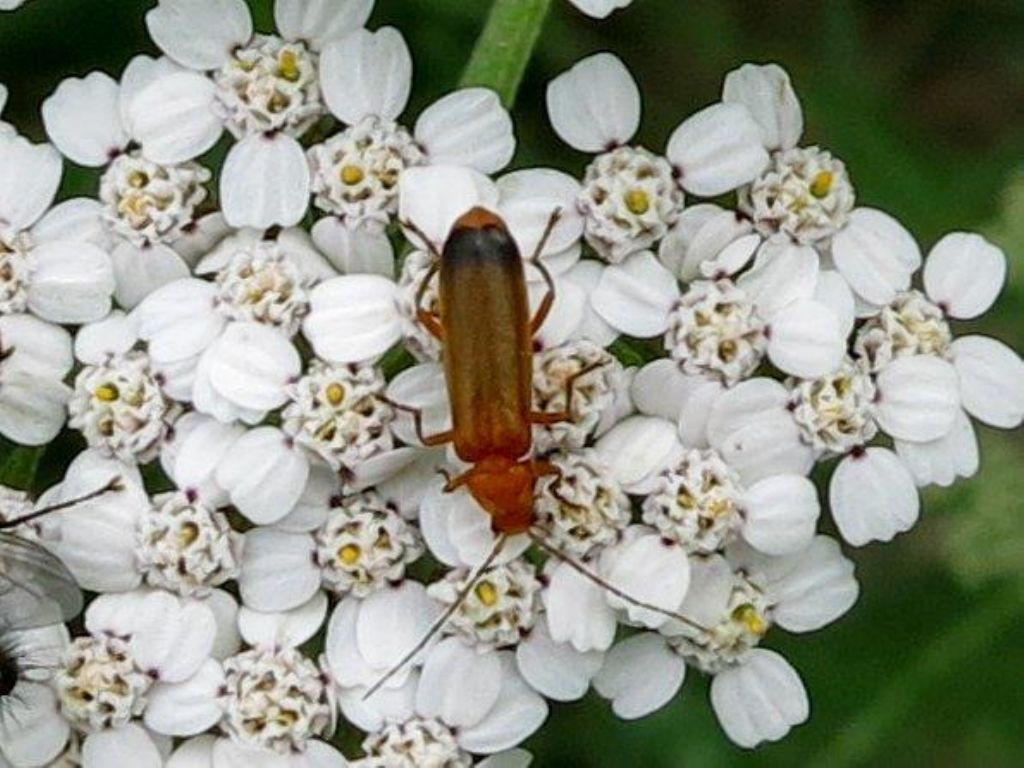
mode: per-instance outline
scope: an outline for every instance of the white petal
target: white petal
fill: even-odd
[[[250,609],[267,612],[282,612],[296,608],[311,600],[320,585],[320,572],[313,559],[315,547],[312,537],[307,534],[290,533],[267,528],[256,528],[246,533],[241,570],[238,579],[243,604]]]
[[[275,22],[278,29],[287,40],[301,40],[313,44],[314,49],[321,47],[332,40],[341,38],[366,24],[374,4],[373,0],[276,0],[274,11]]]
[[[355,640],[360,654],[372,668],[388,671],[420,642],[439,615],[438,605],[427,595],[425,588],[419,583],[409,580],[397,586],[376,591],[364,600],[358,617]]]
[[[668,359],[658,359],[642,367],[635,376],[630,388],[630,395],[638,411],[644,415],[657,416],[670,421],[677,419],[685,401],[694,390],[704,383],[704,379],[683,374],[676,362]]]
[[[808,545],[813,537],[820,510],[816,488],[810,480],[798,475],[778,475],[760,480],[746,490],[743,496],[743,506],[746,520],[742,533],[744,539],[757,549],[771,555],[784,555],[799,551]]]
[[[8,768],[12,766],[32,766],[47,765],[63,751],[68,740],[70,729],[69,723],[60,713],[60,705],[53,690],[47,685],[22,680],[17,683],[6,701],[3,721],[0,726],[3,742],[0,764]]]
[[[215,725],[224,714],[217,700],[219,688],[224,684],[224,675],[220,665],[216,661],[208,660],[193,676],[184,682],[172,684],[157,684],[147,695],[147,703],[144,722],[149,729],[161,734],[180,737],[197,735]]]
[[[326,617],[328,603],[326,595],[322,592],[318,592],[308,601],[290,610],[282,612],[259,612],[246,607],[239,609],[238,624],[242,638],[251,646],[297,648],[315,635],[323,624]]]
[[[690,567],[685,551],[675,543],[668,543],[658,534],[652,530],[636,536],[632,541],[627,539],[603,552],[601,562],[603,575],[607,582],[634,600],[655,606],[665,611],[676,611],[683,602],[690,582]],[[607,598],[611,606],[625,611],[631,621],[653,628],[659,627],[668,620],[664,613],[644,608],[610,593]]]
[[[136,93],[122,108],[134,139],[140,143],[145,157],[159,163],[177,163],[193,159],[213,147],[223,132],[223,122],[214,111],[217,86],[208,78],[196,72],[181,71],[157,77]]]
[[[629,335],[643,338],[657,336],[667,329],[670,310],[680,294],[678,285],[675,279],[650,252],[641,252],[630,257],[622,263],[605,269],[598,284],[591,297],[592,306],[601,317],[617,329]]]
[[[667,468],[681,455],[683,448],[679,441],[674,423],[657,417],[634,416],[624,420],[602,436],[596,444],[597,454],[612,475],[629,493],[641,493],[661,471]]]
[[[583,220],[576,206],[576,198],[580,191],[580,183],[567,174],[549,168],[533,168],[504,174],[497,182],[502,216],[518,246],[523,259],[529,259],[533,257],[553,213],[559,210],[560,216],[545,244],[543,255],[561,253],[573,246],[583,234]]]
[[[19,136],[2,136],[0,140],[0,217],[4,222],[4,226],[16,231],[29,228],[51,204],[60,184],[62,173],[62,158],[55,148],[48,144],[33,144]]]
[[[34,267],[28,295],[29,307],[34,314],[55,323],[78,324],[100,320],[110,311],[112,295],[115,287],[114,274],[110,258],[106,252],[90,243],[57,242],[35,248],[32,252]]]
[[[773,604],[773,619],[780,626],[790,632],[808,632],[820,629],[846,613],[855,603],[860,589],[854,575],[854,564],[842,554],[837,542],[826,536],[817,536],[804,551],[781,558],[774,558],[769,572],[768,595]]]
[[[65,329],[26,314],[0,315],[0,336],[4,343],[5,358],[2,372],[5,379],[7,374],[16,370],[44,378],[64,378],[73,364],[70,335]]]
[[[939,358],[925,355],[897,358],[878,374],[875,416],[880,426],[894,438],[919,442],[925,442],[941,438],[950,431],[960,410],[960,387],[956,371],[951,364]]]
[[[677,424],[679,437],[684,446],[692,448],[705,448],[709,446],[707,434],[707,425],[715,402],[726,390],[725,386],[719,381],[705,381],[697,386],[684,401],[679,415]]]
[[[788,399],[787,391],[780,383],[768,378],[758,377],[740,383],[717,400],[708,421],[708,437],[711,444],[717,446],[723,443],[733,434],[759,417],[785,409]]]
[[[64,201],[51,208],[36,222],[31,231],[37,245],[47,244],[59,241],[87,242],[106,250],[110,250],[110,240],[105,222],[102,217],[103,207],[99,201],[87,198],[74,198]]]
[[[82,326],[75,337],[75,357],[81,362],[94,365],[102,363],[112,356],[124,354],[133,347],[138,340],[137,327],[134,316],[129,316],[117,309],[109,314],[101,321]]]
[[[117,493],[107,494],[59,514],[55,541],[46,544],[67,566],[83,589],[101,592],[131,590],[141,582],[141,576],[137,568],[135,552],[137,547],[135,531],[142,515],[148,513],[150,506],[149,500],[140,484],[124,472],[125,467],[118,462],[104,459],[92,451],[81,453],[70,466],[54,502],[69,500],[102,487],[114,477],[121,476],[125,481],[125,489]]]
[[[82,748],[82,768],[106,768],[110,766],[130,765],[134,768],[162,768],[163,760],[151,736],[141,727],[132,722],[122,727],[99,731],[86,736]]]
[[[401,318],[396,303],[399,291],[394,282],[378,275],[345,275],[321,283],[310,293],[310,312],[303,324],[303,332],[318,356],[332,363],[348,363],[370,360],[383,354],[401,338]]]
[[[415,125],[414,134],[427,153],[432,164],[468,166],[484,173],[493,173],[505,167],[511,160],[515,149],[512,121],[508,111],[504,108],[495,92],[485,88],[463,88],[441,98],[421,113]]]
[[[495,547],[497,536],[493,530],[491,518],[464,487],[452,493],[442,493],[439,499],[445,526],[446,537],[458,554],[458,565],[476,566],[482,564]],[[530,539],[524,534],[507,538],[495,562],[500,563],[507,562],[522,554],[529,546]],[[423,505],[427,504],[426,497]]]
[[[71,390],[60,382],[41,380],[34,374],[22,371],[3,375],[3,391],[0,395],[0,434],[21,445],[43,445],[54,439],[63,427],[67,415],[65,407],[71,395]]]
[[[265,229],[274,225],[293,226],[301,220],[308,206],[310,194],[310,170],[302,147],[294,138],[282,133],[255,134],[242,139],[230,149],[224,164],[220,185],[221,205],[226,221],[234,227],[250,227]]]
[[[463,728],[479,723],[498,701],[502,686],[502,665],[500,655],[493,651],[478,653],[456,636],[439,642],[426,658],[417,695],[417,712],[423,717],[436,717],[451,727]]]
[[[596,312],[589,298],[600,282],[602,276],[606,266],[595,260],[580,260],[564,275],[564,279],[573,283],[583,289],[588,298],[584,313],[583,319],[573,338],[589,340],[600,346],[606,346],[612,343],[618,335],[617,331]]]
[[[764,378],[756,378],[741,383],[715,398],[711,407],[707,428],[708,441],[741,476],[748,486],[765,477],[780,474],[807,475],[814,463],[815,455],[813,449],[802,441],[799,428],[785,407],[787,397],[785,389],[776,381]]]
[[[777,312],[771,319],[768,349],[768,356],[772,363],[785,373],[805,378],[813,378],[829,374],[837,368],[846,351],[846,342],[836,314],[828,307],[813,299],[798,299]]]
[[[340,601],[329,619],[325,639],[325,654],[330,671],[334,680],[339,686],[346,687],[356,686],[368,688],[387,670],[379,671],[372,668],[360,654],[356,641],[356,626],[362,603],[358,598],[348,597]],[[396,674],[388,688],[400,687],[407,681],[400,674]]]
[[[841,333],[844,337],[848,337],[853,329],[856,316],[856,306],[855,297],[845,279],[836,271],[822,269],[818,275],[818,280],[813,297],[817,301],[830,309],[838,319]]]
[[[289,399],[285,387],[301,373],[301,362],[298,352],[289,340],[275,328],[253,322],[231,322],[204,354],[204,360],[209,359],[207,371],[210,383],[219,394],[241,408],[259,411],[271,410],[284,404]]]
[[[758,65],[747,63],[726,75],[723,87],[722,100],[728,103],[740,103],[747,107],[760,127],[765,147],[770,150],[789,149],[797,145],[803,130],[803,116],[801,107],[786,71],[776,64]]]
[[[516,648],[516,656],[519,672],[533,688],[546,697],[558,701],[574,701],[583,697],[589,688],[591,679],[601,667],[604,654],[597,651],[580,653],[567,643],[557,643],[551,637],[546,621],[540,621],[531,632]]]
[[[217,69],[228,61],[232,50],[248,43],[253,33],[252,20],[244,0],[161,0],[157,7],[147,12],[146,23],[152,39],[162,50],[181,64],[199,70]]]
[[[414,223],[426,236],[437,251],[441,250],[456,219],[474,207],[479,206],[496,211],[499,197],[498,188],[489,178],[469,168],[436,165],[406,169],[399,178],[399,221]],[[415,233],[406,232],[406,237],[418,248],[426,247]]]
[[[222,589],[214,589],[203,601],[213,614],[217,625],[217,632],[211,652],[211,658],[221,661],[239,652],[242,643],[238,627],[239,606],[234,597]]]
[[[341,495],[342,482],[338,474],[324,464],[312,463],[302,495],[289,514],[275,523],[276,528],[294,532],[312,532],[322,526],[329,516],[334,499]]]
[[[1016,352],[997,340],[979,335],[970,335],[958,339],[952,344],[951,352],[959,378],[963,406],[971,415],[989,425],[1006,429],[1018,427],[1024,417],[1024,362]]]
[[[702,274],[701,265],[718,257],[724,249],[736,240],[750,233],[752,224],[747,219],[737,216],[735,212],[709,203],[702,203],[686,207],[673,227],[659,245],[659,258],[681,281],[691,281]]]
[[[896,219],[881,211],[868,208],[857,208],[851,213],[848,224],[833,237],[831,254],[837,269],[849,283],[853,291],[869,303],[880,305],[891,303],[897,292],[909,288],[911,275],[921,266],[921,251],[913,237]]]
[[[161,682],[180,683],[192,677],[209,657],[216,634],[216,622],[211,609],[204,603],[190,598],[179,598],[164,591],[139,591],[129,593],[101,595],[92,602],[86,612],[86,627],[91,633],[108,632],[130,637],[129,643],[133,658],[139,668]]]
[[[115,299],[124,309],[132,309],[151,293],[168,284],[189,277],[189,267],[174,250],[164,244],[153,244],[139,248],[124,240],[110,254],[116,282]]]
[[[961,410],[953,427],[944,437],[927,442],[894,441],[896,452],[907,466],[918,486],[935,485],[947,487],[953,484],[958,477],[971,477],[978,471],[980,457],[977,437],[971,422],[965,412]]]
[[[1005,253],[980,235],[959,232],[946,235],[933,247],[926,260],[923,272],[924,287],[928,296],[950,316],[959,319],[969,319],[979,316],[992,306],[1005,281],[1007,267]]]
[[[762,243],[762,236],[755,233],[745,235],[727,244],[714,258],[701,262],[699,266],[699,275],[712,279],[717,279],[733,275],[743,269],[750,261]]]
[[[180,489],[194,491],[202,502],[213,509],[228,503],[228,493],[216,481],[217,468],[246,430],[239,424],[226,424],[200,414],[191,414],[185,417],[194,420],[187,432],[183,428],[184,418],[174,426],[180,440],[175,461],[169,474]]]
[[[542,593],[550,635],[558,643],[570,643],[578,652],[603,651],[610,647],[614,641],[616,626],[616,617],[606,598],[606,590],[577,572],[569,565],[560,562],[550,574],[550,583]],[[594,566],[585,564],[588,568]]]
[[[280,519],[289,513],[303,493],[309,472],[309,465],[305,457],[277,428],[268,426],[251,430],[237,440],[217,466],[216,481],[230,496],[232,503],[249,519],[259,524],[268,524]]]
[[[530,688],[521,677],[516,669],[512,654],[508,652],[498,652],[502,670],[500,691],[496,702],[483,719],[458,733],[457,738],[459,745],[469,751],[481,754],[491,754],[514,747],[538,730],[548,716],[548,706],[544,699]]]
[[[201,258],[218,246],[223,239],[233,232],[220,212],[214,212],[201,217],[194,221],[194,226],[175,240],[173,246],[174,250],[191,266],[195,266]]]
[[[211,735],[203,735],[186,740],[170,757],[163,768],[212,768],[213,750],[218,737]]]
[[[443,366],[437,363],[423,363],[403,370],[389,382],[386,392],[388,398],[398,404],[418,409],[424,435],[429,436],[450,430],[452,426],[451,413]],[[410,445],[420,445],[412,415],[400,409],[392,426],[395,436]]]
[[[764,242],[758,250],[756,259],[751,269],[738,278],[736,283],[757,304],[758,313],[769,321],[777,312],[798,299],[812,297],[817,285],[819,270],[819,256],[811,246],[800,246],[784,238],[773,238]]]
[[[291,768],[290,757],[267,749],[245,746],[225,737],[218,739],[214,745],[211,768]]]
[[[739,104],[723,104],[719,103],[705,108],[684,121],[673,133],[668,142],[667,157],[682,174],[679,183],[689,193],[705,197],[715,196],[736,188],[753,180],[768,165],[768,155],[762,143],[761,129],[747,108]]]
[[[141,303],[133,314],[137,321],[140,337],[149,343],[149,354],[153,359],[163,363],[177,362],[194,357],[204,350],[219,334],[226,321],[214,307],[216,288],[209,282],[189,278],[172,282],[153,292]]]
[[[84,78],[67,78],[42,105],[42,115],[48,137],[66,157],[81,165],[94,167],[104,165],[127,145],[129,138],[123,130],[118,107],[119,86],[111,77],[101,72],[92,72]]]
[[[407,676],[403,685],[393,688],[384,686],[374,692],[372,697],[366,698],[369,687],[341,688],[338,692],[338,704],[343,716],[355,726],[365,731],[370,732],[382,730],[388,723],[403,723],[415,716],[415,699],[419,681],[419,672],[413,672]]]
[[[375,274],[390,278],[394,278],[395,260],[392,245],[386,234],[367,227],[350,228],[336,217],[326,217],[318,221],[312,228],[312,237],[317,247],[337,270],[346,274]]]
[[[837,466],[830,483],[829,496],[833,517],[844,539],[852,545],[860,546],[873,541],[889,541],[897,534],[910,529],[917,522],[920,502],[913,478],[907,468],[894,453],[885,448],[869,447],[864,453],[847,456]]]
[[[671,649],[659,634],[646,632],[634,636],[614,646],[608,653],[603,667],[594,680],[595,687],[601,696],[612,701],[612,709],[618,717],[628,720],[641,718],[661,708],[673,699],[683,684],[686,668],[682,657]]]
[[[758,648],[751,651],[742,664],[717,674],[712,681],[710,694],[713,708],[727,736],[736,744],[745,748],[752,748],[765,741],[777,741],[787,734],[792,727],[806,721],[809,715],[809,703],[806,691],[798,674],[784,658],[773,651]]]
[[[552,126],[560,138],[575,149],[591,153],[599,153],[613,146],[627,143],[636,132],[640,123],[641,103],[639,88],[629,71],[619,58],[610,53],[599,53],[582,60],[550,82],[547,88],[546,103]]]
[[[320,63],[321,81],[325,102],[334,115],[351,126],[369,115],[392,121],[397,119],[407,103],[412,81],[412,58],[408,47],[401,33],[393,27],[384,27],[374,32],[361,29],[331,43],[324,49]]]

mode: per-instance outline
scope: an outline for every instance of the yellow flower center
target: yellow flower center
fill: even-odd
[[[347,185],[354,185],[359,183],[366,177],[361,167],[354,165],[345,165],[340,172],[340,177],[343,183]]]
[[[346,392],[344,387],[335,381],[326,387],[325,394],[328,401],[332,406],[338,406],[343,402]]]
[[[119,389],[112,383],[106,383],[96,388],[94,394],[97,399],[103,402],[112,402],[117,400],[120,395]]]
[[[747,603],[739,606],[733,612],[732,618],[745,626],[747,630],[756,635],[762,636],[767,632],[768,626],[764,618],[752,604]]]
[[[498,591],[494,585],[488,581],[482,581],[475,587],[475,593],[477,597],[483,605],[490,607],[497,603],[499,596]]]
[[[361,551],[359,546],[355,544],[347,544],[342,547],[339,552],[340,560],[346,565],[353,565],[359,558],[361,554]]]
[[[645,191],[638,189],[633,189],[626,193],[624,200],[629,211],[635,215],[642,215],[650,209],[650,200],[648,195]]]
[[[813,179],[810,186],[810,191],[813,196],[820,199],[826,197],[831,190],[834,180],[834,174],[830,171],[821,171]]]
[[[280,53],[279,60],[279,73],[281,78],[291,82],[295,82],[299,80],[301,73],[298,56],[295,51],[289,50],[285,50]]]

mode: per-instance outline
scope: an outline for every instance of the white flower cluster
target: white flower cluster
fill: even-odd
[[[551,703],[577,700],[594,688],[622,719],[640,718],[673,700],[688,670],[711,676],[711,705],[728,738],[745,748],[780,738],[809,716],[808,696],[798,672],[768,645],[777,632],[808,633],[842,617],[856,601],[859,586],[838,541],[817,532],[822,507],[810,471],[833,464],[827,495],[832,516],[847,545],[889,540],[917,522],[920,487],[974,474],[979,456],[972,420],[1014,429],[1024,417],[1024,362],[996,339],[954,332],[993,305],[1005,277],[1005,255],[977,234],[949,233],[923,259],[916,241],[891,215],[859,205],[845,164],[823,148],[799,146],[804,115],[785,72],[776,65],[746,65],[726,76],[721,100],[681,122],[662,152],[639,145],[640,91],[622,61],[607,52],[585,59],[549,83],[546,102],[555,133],[592,158],[577,178],[546,167],[502,173],[516,151],[511,117],[491,90],[467,87],[445,96],[403,125],[412,79],[412,56],[397,29],[366,30],[373,0],[277,0],[275,34],[257,34],[243,0],[159,0],[145,18],[161,58],[135,57],[117,80],[98,72],[64,81],[41,107],[51,145],[0,129],[0,434],[24,445],[47,445],[67,425],[88,445],[37,505],[70,503],[120,476],[122,489],[62,509],[24,531],[60,557],[92,599],[78,638],[55,626],[13,638],[31,661],[2,671],[14,692],[0,722],[0,763],[15,765],[142,766],[526,766],[530,756],[515,747],[544,724]],[[471,491],[445,482],[467,468],[451,451],[421,437],[451,431],[434,260],[457,217],[478,206],[500,215],[523,257],[530,308],[549,310],[532,343],[533,463],[548,471],[534,486],[531,534],[501,537]],[[96,195],[55,204],[63,158],[101,171]],[[332,741],[343,720],[367,734],[349,763]],[[0,488],[3,519],[32,508],[27,498]],[[575,0],[589,14],[606,16],[623,0]],[[227,132],[233,140],[219,169],[204,155]],[[465,320],[488,333],[488,317]]]

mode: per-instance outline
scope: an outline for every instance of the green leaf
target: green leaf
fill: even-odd
[[[507,109],[514,104],[518,89],[540,33],[551,0],[495,0],[484,28],[478,38],[460,82],[461,87],[480,86],[494,89]]]
[[[853,716],[816,757],[808,761],[807,765],[827,765],[831,768],[881,764],[887,744],[898,739],[931,687],[943,681],[954,681],[980,659],[984,659],[994,640],[1019,623],[1024,605],[1024,592],[1018,584],[1012,584],[979,600],[954,623],[916,652],[912,662],[898,674],[888,679],[865,709]]]
[[[40,460],[44,451],[44,447],[28,447],[10,444],[6,444],[0,450],[0,484],[21,490],[31,490]]]

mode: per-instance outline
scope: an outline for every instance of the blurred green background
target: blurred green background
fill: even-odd
[[[603,23],[586,19],[563,0],[555,0],[516,107],[520,167],[546,163],[580,175],[586,158],[562,146],[547,125],[543,109],[544,83],[585,54],[611,48],[625,60],[640,82],[645,108],[639,141],[658,150],[681,118],[716,99],[724,73],[745,61],[782,63],[792,75],[806,112],[806,143],[821,143],[847,162],[860,202],[895,213],[916,233],[925,252],[943,232],[958,229],[981,230],[1005,249],[1010,261],[1009,282],[996,309],[971,326],[1024,350],[1024,4],[1018,0],[829,0],[703,2],[699,0],[641,0]],[[782,651],[801,672],[812,697],[812,720],[781,743],[744,753],[723,737],[707,703],[707,683],[693,673],[673,705],[638,723],[620,723],[597,698],[556,709],[544,729],[528,743],[538,766],[697,768],[704,766],[1021,766],[1024,758],[1024,436],[980,428],[984,458],[980,475],[951,489],[926,492],[922,523],[892,543],[854,550],[863,595],[849,616],[823,631],[803,637],[772,632],[766,645]],[[0,14],[0,78],[12,91],[4,117],[29,135],[42,138],[39,104],[63,77],[100,67],[115,75],[135,52],[155,52],[142,23],[151,0],[32,0],[16,14]],[[378,0],[371,27],[394,23],[406,36],[414,53],[416,86],[406,120],[456,83],[490,4],[484,0]],[[261,29],[271,28],[270,0],[249,0]],[[94,175],[75,171],[68,187],[91,194]],[[43,461],[41,477],[51,482],[62,470]]]

